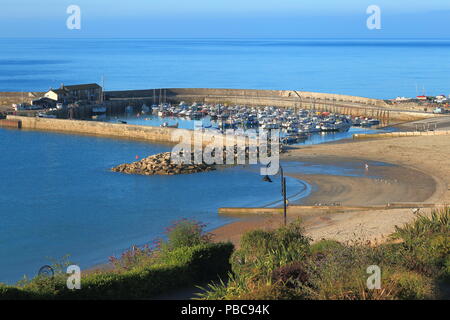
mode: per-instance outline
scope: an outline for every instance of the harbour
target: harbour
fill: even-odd
[[[194,174],[168,176],[140,176],[110,172],[113,167],[152,155],[170,151],[174,144],[171,135],[174,130],[194,130],[197,124],[201,130],[223,132],[227,130],[280,130],[290,151],[283,155],[282,164],[287,168],[300,158],[303,147],[312,154],[317,146],[325,159],[310,158],[295,164],[295,170],[287,174],[287,189],[292,211],[298,205],[327,207],[340,201],[345,206],[362,208],[360,201],[369,202],[381,210],[389,202],[433,205],[437,199],[427,201],[434,189],[434,180],[425,175],[421,180],[425,183],[415,188],[416,171],[407,171],[404,182],[394,174],[395,169],[384,171],[382,154],[394,163],[397,155],[410,154],[411,146],[399,153],[391,150],[387,141],[377,155],[361,146],[357,149],[358,159],[345,166],[327,158],[327,149],[342,156],[341,145],[328,143],[352,139],[355,134],[374,136],[394,130],[385,127],[411,121],[432,122],[443,117],[414,102],[412,108],[384,100],[399,94],[408,95],[408,86],[379,85],[384,70],[376,70],[370,89],[360,84],[369,69],[351,79],[342,77],[342,71],[332,68],[336,57],[341,57],[345,66],[346,47],[328,43],[311,49],[317,51],[336,49],[335,58],[323,61],[331,70],[327,77],[312,78],[307,89],[298,84],[314,73],[316,67],[303,55],[294,46],[284,49],[289,58],[279,66],[281,76],[258,79],[258,64],[247,61],[239,51],[234,52],[236,63],[241,65],[239,83],[233,83],[225,74],[231,63],[220,64],[216,55],[224,48],[232,51],[246,44],[213,41],[208,45],[215,53],[204,58],[204,45],[193,44],[196,59],[202,59],[219,73],[213,74],[204,69],[186,76],[181,65],[170,57],[153,67],[151,75],[134,69],[132,62],[140,52],[129,51],[129,59],[115,60],[115,78],[107,76],[106,87],[100,86],[103,94],[90,101],[82,96],[67,102],[55,100],[48,107],[45,95],[51,97],[54,90],[69,90],[95,82],[92,70],[98,67],[99,74],[109,69],[109,64],[100,60],[76,77],[60,74],[61,81],[41,81],[39,73],[50,61],[34,61],[28,51],[23,51],[22,64],[14,64],[14,71],[26,73],[31,82],[0,80],[4,128],[0,128],[2,155],[0,163],[4,169],[0,174],[1,181],[10,181],[0,184],[0,212],[3,223],[0,227],[0,282],[13,283],[25,276],[34,277],[40,267],[67,254],[84,269],[106,262],[109,256],[118,255],[130,246],[146,244],[161,236],[164,228],[172,222],[182,218],[196,219],[208,224],[208,230],[231,229],[236,232],[236,217],[219,215],[219,208],[264,208],[269,212],[278,212],[281,202],[279,177],[275,176],[272,183],[262,183],[259,167],[238,166]],[[71,59],[55,61],[55,67],[69,69],[90,55],[61,40],[58,45]],[[160,41],[141,41],[149,47],[159,44],[169,45],[174,55],[187,43]],[[279,54],[257,41],[250,48],[259,48],[268,54],[266,63],[279,59]],[[351,144],[342,142],[342,150],[352,154]],[[42,106],[34,110],[25,109],[35,100]],[[120,40],[110,43],[110,49],[124,47]],[[181,71],[168,77],[166,71],[174,66]],[[421,67],[426,68],[436,62],[431,56]],[[299,64],[308,66],[306,71],[290,69]],[[365,54],[367,49],[355,43],[356,50]],[[374,163],[364,157],[369,154],[380,162]],[[432,86],[440,91],[445,89],[436,81]],[[446,75],[438,74],[435,81],[443,80]],[[399,54],[393,60],[402,61],[404,56]],[[376,45],[377,52],[388,48]],[[365,169],[366,163],[370,167],[368,175]],[[10,107],[17,103],[17,111]],[[406,130],[415,131],[413,125]],[[402,54],[410,52],[401,48]],[[378,196],[371,199],[371,192]],[[369,55],[366,59],[378,59]]]

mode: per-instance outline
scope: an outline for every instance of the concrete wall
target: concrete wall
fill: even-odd
[[[172,142],[172,136],[173,130],[178,130],[183,133],[190,134],[189,130],[143,126],[123,124],[109,123],[90,121],[72,120],[58,119],[14,116],[8,115],[7,120],[20,120],[23,129],[63,132],[80,134],[84,134],[100,136],[106,136],[124,138],[143,140],[155,142],[161,142],[165,143]]]
[[[218,213],[222,215],[254,215],[275,214],[283,214],[283,208],[234,208],[231,207],[227,208],[220,208],[218,209]]]
[[[12,128],[19,129],[21,128],[21,122],[20,120],[16,120],[0,119],[0,127]]]
[[[357,116],[373,117],[379,119],[384,123],[391,121],[408,121],[426,118],[434,115],[427,113],[392,109],[392,106],[381,100],[352,96],[334,94],[320,93],[286,90],[264,90],[214,89],[194,88],[190,89],[186,88],[170,88],[168,89],[134,90],[128,91],[110,91],[105,93],[107,98],[113,101],[138,101],[152,104],[154,102],[165,101],[173,103],[178,103],[182,101],[189,103],[195,102],[250,105],[257,106],[275,106],[289,108],[298,108],[332,112]]]
[[[142,140],[159,143],[178,144],[181,138],[173,139],[174,135],[177,137],[182,137],[194,144],[193,135],[194,131],[185,129],[167,128],[124,124],[77,120],[55,119],[49,118],[27,117],[8,115],[6,121],[20,121],[22,129],[62,132],[77,134],[83,134],[99,136],[114,137],[137,140]],[[215,138],[221,138],[224,142],[223,135],[212,135],[205,133],[201,142],[202,146],[208,145],[212,142],[222,142]],[[235,137],[235,143],[243,144],[248,143],[248,139],[244,137]]]
[[[388,138],[404,137],[417,136],[425,136],[446,135],[450,135],[450,131],[448,130],[445,130],[441,131],[418,131],[400,132],[382,133],[374,135],[372,134],[355,134],[353,135],[353,139],[367,139]]]
[[[158,99],[160,95],[169,98],[185,96],[187,98],[191,96],[196,96],[208,98],[217,97],[224,97],[235,98],[244,97],[248,100],[261,98],[276,99],[290,98],[294,100],[306,99],[329,100],[334,100],[337,102],[347,102],[358,103],[366,105],[382,106],[386,106],[386,103],[382,100],[373,99],[361,97],[333,94],[298,91],[286,90],[262,90],[240,89],[217,89],[195,88],[169,88],[165,89],[154,89],[144,90],[122,91],[112,91],[106,92],[106,96],[113,99],[117,98],[138,97],[151,97],[155,94]]]

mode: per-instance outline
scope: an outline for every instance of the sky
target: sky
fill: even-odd
[[[119,38],[125,37],[146,38],[356,38],[450,38],[450,1],[446,0],[282,0],[131,0],[124,1],[96,0],[1,0],[0,9],[0,37],[96,37]],[[370,5],[379,5],[381,12],[381,30],[369,30],[366,25],[366,21],[369,16],[366,11]],[[69,16],[66,11],[70,5],[78,5],[81,11],[81,30],[69,30],[65,24]]]

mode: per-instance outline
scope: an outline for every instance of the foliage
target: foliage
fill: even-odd
[[[310,245],[310,240],[302,235],[302,231],[298,223],[272,231],[257,230],[245,234],[242,239],[241,249],[234,253],[231,260],[233,273],[229,275],[228,281],[212,284],[205,289],[199,298],[206,299],[333,299],[358,300],[429,299],[443,297],[444,292],[438,289],[442,283],[450,278],[450,243],[449,209],[434,210],[429,216],[420,215],[414,222],[397,229],[390,242],[379,245],[375,245],[369,242],[363,243],[357,240],[346,244],[324,239]],[[369,289],[367,284],[368,274],[367,267],[377,265],[381,271],[381,289]]]
[[[229,243],[219,243],[217,244],[204,244],[193,247],[182,247],[171,252],[168,259],[163,263],[153,264],[146,266],[140,266],[127,271],[115,272],[101,272],[89,274],[81,278],[81,290],[68,290],[66,284],[66,278],[62,276],[51,278],[36,277],[23,287],[0,286],[0,299],[136,299],[149,298],[155,295],[163,293],[169,290],[215,278],[228,272],[230,268],[229,259],[233,249],[233,245]]]
[[[430,216],[419,214],[414,222],[406,225],[402,227],[396,227],[396,230],[392,237],[395,239],[401,239],[408,243],[408,242],[412,243],[418,238],[423,238],[431,234],[448,233],[450,229],[450,207],[443,207],[445,208],[434,210],[432,211]]]
[[[265,277],[269,277],[274,269],[294,261],[302,260],[309,253],[309,239],[302,234],[302,229],[299,220],[286,226],[273,231],[266,231],[258,230],[247,233],[241,238],[241,249],[235,252],[232,257],[232,268],[235,273],[251,272],[257,277],[261,276]]]
[[[120,257],[115,257],[113,256],[109,258],[110,263],[115,267],[115,269],[124,271],[133,269],[138,266],[144,266],[163,262],[170,253],[171,252],[179,248],[188,247],[192,247],[211,242],[211,234],[204,231],[205,225],[199,222],[192,220],[183,219],[173,223],[172,225],[165,230],[166,240],[160,239],[155,240],[151,245],[147,244],[143,246],[133,246],[129,249],[123,252]]]
[[[176,222],[166,229],[167,241],[162,244],[170,250],[176,249],[182,247],[187,247],[194,246],[210,242],[211,238],[211,234],[204,231],[206,225],[196,221],[192,220],[183,219]]]
[[[147,245],[140,247],[134,246],[129,250],[125,251],[119,258],[111,257],[110,261],[115,268],[111,271],[99,271],[86,274],[81,277],[81,290],[69,290],[66,285],[67,275],[63,272],[69,263],[66,256],[61,262],[54,263],[55,277],[45,277],[39,276],[31,280],[23,280],[16,286],[7,286],[0,284],[0,299],[137,299],[148,298],[165,292],[169,290],[210,280],[227,274],[231,269],[230,258],[235,247],[230,243],[211,243],[209,234],[203,231],[204,225],[190,220],[181,220],[167,229],[167,241],[158,240],[152,247]]]

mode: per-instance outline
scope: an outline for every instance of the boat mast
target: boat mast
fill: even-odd
[[[104,100],[104,77],[102,74],[101,81],[101,90],[100,103],[103,104]]]

